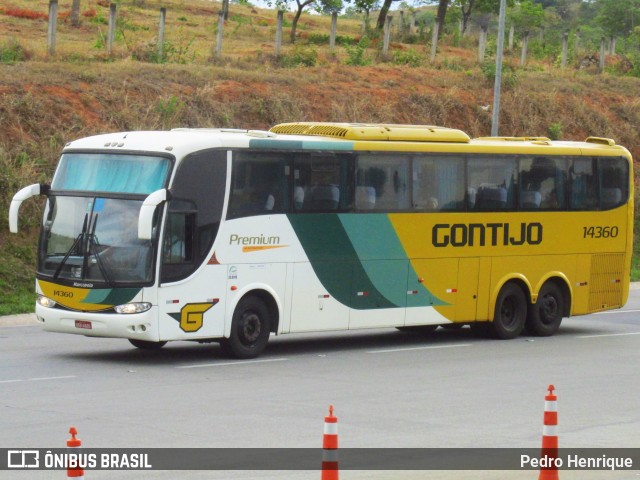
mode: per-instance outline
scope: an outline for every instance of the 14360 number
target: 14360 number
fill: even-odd
[[[617,226],[583,226],[583,238],[614,238],[618,236],[619,230]]]

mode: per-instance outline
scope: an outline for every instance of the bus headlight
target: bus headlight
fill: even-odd
[[[55,301],[45,296],[41,295],[39,295],[37,299],[37,302],[40,306],[48,308],[52,308],[56,305]]]
[[[151,303],[147,302],[135,302],[133,303],[129,303],[121,305],[115,306],[114,309],[117,313],[124,314],[132,314],[141,313],[147,311],[152,307]]]

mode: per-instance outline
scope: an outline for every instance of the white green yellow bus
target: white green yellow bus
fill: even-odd
[[[555,334],[563,317],[622,307],[628,296],[632,247],[633,190],[631,153],[608,138],[589,137],[584,142],[552,141],[544,137],[472,138],[460,130],[432,126],[323,123],[284,123],[265,131],[225,129],[182,129],[104,134],[70,142],[63,151],[51,185],[34,184],[16,193],[10,208],[10,229],[17,232],[19,203],[36,194],[46,196],[38,254],[36,315],[44,330],[100,337],[126,338],[138,348],[159,348],[169,341],[219,342],[225,353],[243,359],[262,353],[271,334],[393,327],[403,330],[429,332],[440,326],[471,325],[500,339],[511,339],[523,333],[544,336]]]

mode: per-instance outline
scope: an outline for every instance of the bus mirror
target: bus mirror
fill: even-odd
[[[149,240],[152,238],[153,224],[153,217],[157,206],[168,199],[169,195],[168,191],[165,189],[160,189],[150,194],[144,201],[140,210],[138,224],[138,238],[142,240]]]
[[[25,187],[15,194],[11,202],[9,212],[9,228],[11,233],[18,233],[18,213],[22,202],[34,196],[47,193],[48,189],[48,185],[33,184],[32,185]]]

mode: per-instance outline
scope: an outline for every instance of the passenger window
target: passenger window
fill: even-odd
[[[468,160],[468,181],[467,192],[469,209],[486,211],[514,209],[515,204],[515,193],[517,182],[516,160],[512,158],[488,158],[476,157]]]
[[[464,209],[464,163],[462,158],[452,157],[415,157],[413,163],[413,209],[420,211],[434,211],[445,210],[452,211]]]
[[[566,197],[565,186],[567,175],[567,160],[563,158],[533,157],[535,158],[525,158],[520,160],[520,175],[519,204],[520,208],[525,210],[532,209],[554,210],[559,209],[564,209],[566,205]]]
[[[596,166],[595,160],[590,158],[576,158],[573,162],[570,172],[570,208],[574,210],[587,210],[596,209],[598,205]]]
[[[294,163],[293,194],[292,198],[294,211],[305,212],[320,212],[343,211],[351,207],[351,190],[348,186],[348,155],[320,154],[309,154],[301,153],[296,155]]]
[[[628,194],[628,163],[622,158],[610,158],[604,157],[598,159],[600,183],[600,208],[603,210],[614,208],[622,204],[627,200]]]
[[[249,152],[235,152],[233,162],[232,183],[228,217],[233,218],[255,215],[275,213],[283,213],[289,211],[289,176],[288,155],[280,153]]]
[[[356,210],[363,210],[403,211],[411,208],[411,199],[410,190],[411,186],[410,167],[410,157],[406,156],[378,155],[360,155],[357,160],[356,173]]]

